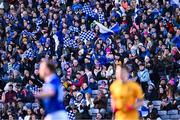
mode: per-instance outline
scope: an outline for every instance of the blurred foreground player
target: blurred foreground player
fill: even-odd
[[[137,110],[142,104],[143,106],[143,93],[141,88],[139,84],[137,83],[128,79],[128,67],[126,66],[117,66],[116,71],[116,79],[112,84],[110,87],[110,89],[112,100],[112,108],[115,115],[115,120],[137,120],[139,119],[139,115]]]
[[[35,97],[42,98],[44,105],[46,114],[45,120],[66,120],[68,119],[67,114],[64,108],[63,101],[63,94],[64,96],[63,90],[63,86],[62,86],[58,77],[55,73],[55,67],[53,63],[54,62],[49,61],[45,59],[43,59],[40,64],[39,72],[40,76],[45,82],[42,92],[38,93]]]

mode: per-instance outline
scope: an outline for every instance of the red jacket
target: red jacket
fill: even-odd
[[[83,76],[85,75],[81,76],[78,82],[72,83],[72,85],[75,85],[77,87],[81,87],[82,85],[85,81],[85,76]]]
[[[14,91],[7,91],[9,92],[5,93],[5,101],[6,103],[11,102],[16,102],[16,92]]]

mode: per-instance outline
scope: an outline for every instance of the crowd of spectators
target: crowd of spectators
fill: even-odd
[[[92,109],[100,109],[95,118],[97,120],[112,118],[113,115],[108,107],[110,98],[109,87],[115,78],[114,76],[116,64],[126,64],[130,69],[129,79],[137,81],[141,85],[144,92],[145,100],[150,101],[147,106],[149,112],[146,118],[155,119],[158,117],[157,111],[153,106],[151,101],[161,100],[161,110],[180,109],[180,6],[167,0],[8,0],[0,2],[0,114],[0,119],[5,119],[12,120],[16,119],[21,120],[30,120],[43,119],[46,114],[40,101],[33,96],[42,89],[43,81],[39,77],[38,69],[41,58],[47,58],[53,60],[57,68],[57,75],[59,76],[64,87],[65,94],[64,99],[64,103],[71,119],[92,119]],[[109,28],[116,24],[120,26],[120,31],[110,35],[103,40],[101,37],[100,27],[94,23],[94,20]],[[97,91],[96,95],[93,91]]]

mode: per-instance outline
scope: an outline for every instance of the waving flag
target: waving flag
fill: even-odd
[[[95,38],[94,33],[93,32],[89,30],[90,31],[84,32],[82,31],[79,35],[80,39],[86,43],[87,41],[92,40]]]
[[[179,8],[180,6],[180,1],[178,0],[170,0],[171,5],[172,4],[176,4]]]
[[[69,37],[64,37],[64,46],[62,47],[66,48],[68,47],[71,48],[77,48],[78,46],[75,39],[71,38],[68,36]]]
[[[100,23],[96,21],[94,21],[95,24],[99,26],[100,32],[100,33],[104,34],[102,33],[112,33],[114,32],[110,29],[106,27]]]
[[[83,9],[82,7],[82,12],[86,14],[88,16],[93,17],[91,18],[96,18],[97,16],[98,15],[94,12],[89,4],[84,4]]]
[[[134,13],[135,11],[134,21],[135,21],[138,15],[139,7],[139,0],[136,0],[136,5],[135,9]]]
[[[118,32],[119,34],[120,28],[120,27],[118,23],[117,23],[110,28],[113,32],[117,34]]]
[[[110,28],[108,28],[100,23],[96,21],[94,21],[95,24],[99,26],[100,31],[101,35],[100,33],[100,37],[102,40],[106,40],[110,35],[114,34],[118,34],[120,30],[120,27],[118,23],[117,23]]]

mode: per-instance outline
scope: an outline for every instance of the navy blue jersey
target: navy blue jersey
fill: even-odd
[[[45,83],[43,87],[43,91],[45,91],[45,92],[51,89],[51,90],[55,91],[55,95],[51,97],[44,98],[43,101],[46,113],[47,114],[55,112],[60,110],[64,110],[65,109],[63,103],[63,86],[61,84],[59,79],[57,75],[53,74],[55,75],[50,76],[49,80],[47,80],[49,81]]]

